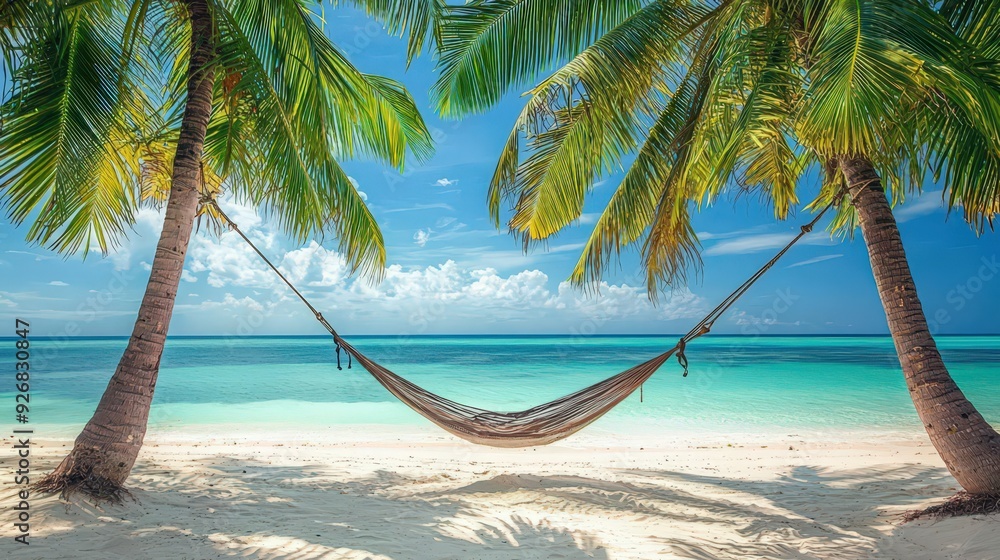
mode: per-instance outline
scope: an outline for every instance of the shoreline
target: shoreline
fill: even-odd
[[[882,558],[987,560],[1000,550],[1000,519],[975,517],[899,524],[901,513],[943,500],[958,488],[929,443],[916,432],[901,439],[889,434],[827,434],[825,439],[791,433],[778,438],[752,434],[659,436],[592,433],[542,448],[504,449],[476,447],[429,428],[425,431],[399,430],[323,432],[275,433],[212,431],[181,437],[169,430],[151,430],[128,485],[139,502],[97,507],[77,499],[65,505],[54,497],[32,497],[32,547],[13,551],[12,558],[132,558],[139,549],[144,559],[189,558],[461,558]],[[48,471],[73,443],[70,439],[33,440],[33,470]],[[10,480],[3,481],[1,509],[11,509]],[[7,469],[12,457],[5,453],[0,462]]]
[[[917,425],[906,426],[878,425],[865,429],[857,427],[841,428],[818,426],[792,428],[787,426],[762,426],[758,429],[735,425],[714,424],[697,427],[696,423],[676,424],[657,419],[617,418],[612,420],[603,419],[570,437],[545,447],[588,448],[602,448],[610,445],[628,448],[675,446],[683,447],[689,443],[727,444],[735,441],[751,444],[783,441],[852,444],[860,442],[913,442],[926,441],[926,433]],[[238,433],[240,440],[273,443],[304,441],[320,441],[325,445],[335,446],[343,443],[364,444],[377,447],[390,441],[403,442],[416,445],[451,445],[473,449],[496,449],[491,447],[470,444],[442,430],[428,421],[421,419],[416,422],[380,423],[299,423],[280,421],[269,424],[259,422],[186,424],[169,422],[150,426],[145,441],[169,444],[218,439],[224,435]],[[36,439],[53,442],[72,441],[82,428],[83,424],[38,424],[33,425]]]

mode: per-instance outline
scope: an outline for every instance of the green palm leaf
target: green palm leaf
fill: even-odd
[[[123,21],[104,6],[95,4],[68,11],[57,5],[33,16],[47,23],[33,38],[22,37],[15,51],[14,90],[2,109],[8,150],[0,164],[0,186],[9,215],[16,225],[31,220],[27,239],[63,252],[88,251],[92,244],[106,252],[118,243],[132,219],[136,191],[132,165],[120,156],[120,150],[131,142],[128,128],[123,121],[125,114],[138,115],[127,107],[139,102],[126,92],[132,89],[129,65],[121,65],[120,45]]]
[[[683,277],[685,269],[697,266],[697,241],[690,230],[688,207],[693,202],[710,203],[729,189],[755,190],[774,205],[776,216],[784,218],[799,200],[797,182],[814,165],[831,165],[844,155],[861,155],[873,162],[896,202],[919,188],[931,169],[942,178],[950,205],[962,207],[967,220],[980,230],[1000,209],[996,175],[1000,158],[1000,81],[995,0],[980,3],[960,0],[883,2],[864,0],[658,2],[613,6],[597,3],[579,14],[560,2],[481,0],[448,11],[441,44],[441,78],[434,88],[445,115],[482,111],[493,104],[509,89],[556,67],[530,90],[523,109],[499,157],[486,202],[497,225],[505,202],[511,206],[510,230],[525,241],[550,238],[580,215],[589,186],[613,169],[626,168],[625,177],[599,219],[571,278],[577,284],[592,285],[626,246],[641,244],[650,292]],[[841,173],[830,173],[810,209],[841,195]],[[849,235],[857,220],[849,204],[841,204],[833,224]]]
[[[424,49],[429,36],[433,38],[436,46],[440,44],[442,16],[446,8],[445,0],[339,0],[334,0],[333,4],[346,3],[354,4],[363,9],[370,15],[384,22],[389,33],[400,36],[409,33],[407,53],[409,63]]]
[[[464,6],[450,6],[443,16],[440,44],[441,54],[439,64],[441,73],[435,89],[441,114],[455,116],[466,113],[482,111],[497,101],[507,89],[531,79],[554,62],[571,58],[638,10],[647,2],[642,0],[596,0],[592,2],[575,2],[571,0],[502,0],[493,2],[474,1]]]
[[[362,73],[353,67],[321,31],[315,16],[293,0],[281,2],[240,1],[216,6],[220,24],[219,62],[226,75],[216,89],[222,111],[212,121],[205,150],[211,164],[222,173],[232,175],[231,190],[240,198],[262,206],[288,232],[301,240],[328,230],[335,231],[348,264],[377,279],[386,259],[382,239],[374,218],[338,162],[338,158],[373,157],[401,168],[408,151],[423,159],[431,153],[431,137],[410,95],[395,81]],[[273,21],[284,21],[280,29],[268,23]]]

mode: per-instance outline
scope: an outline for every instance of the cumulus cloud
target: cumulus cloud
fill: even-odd
[[[444,323],[466,318],[480,321],[486,316],[501,320],[514,319],[546,321],[573,324],[587,318],[597,318],[608,321],[637,317],[652,320],[669,320],[694,317],[704,312],[702,299],[687,290],[679,290],[664,296],[657,306],[648,300],[644,287],[602,284],[598,288],[598,295],[587,295],[566,282],[559,283],[555,290],[549,289],[549,277],[541,270],[524,270],[515,274],[503,275],[493,268],[467,269],[450,260],[440,265],[405,269],[397,264],[387,268],[384,281],[375,287],[356,281],[351,286],[349,296],[331,295],[335,300],[396,313],[404,317],[430,315]]]
[[[601,283],[596,296],[583,293],[566,282],[554,283],[542,270],[527,268],[511,273],[501,273],[491,261],[489,266],[462,264],[448,258],[438,265],[405,266],[393,263],[386,268],[383,280],[377,284],[351,277],[349,268],[338,252],[314,242],[288,250],[287,240],[276,236],[272,227],[250,214],[237,217],[243,210],[234,207],[229,214],[253,225],[244,228],[290,280],[305,291],[316,306],[355,326],[379,324],[375,329],[405,332],[458,332],[464,329],[492,330],[483,323],[486,316],[502,324],[527,326],[537,330],[564,330],[585,320],[608,321],[625,320],[623,329],[642,321],[658,322],[697,316],[705,310],[702,299],[685,289],[663,296],[656,306],[649,301],[644,287]],[[209,294],[207,302],[181,307],[185,311],[226,310],[233,315],[282,310],[281,320],[305,326],[312,316],[290,299],[286,288],[233,231],[217,236],[197,235],[188,254],[190,270],[211,287],[225,292],[225,297]],[[427,227],[414,234],[414,242],[421,246],[437,234]],[[567,244],[549,248],[550,252],[577,251],[581,244]],[[465,227],[455,219],[445,219],[440,222],[450,229]]]
[[[217,238],[200,235],[193,238],[187,257],[191,271],[195,273],[208,272],[207,283],[213,287],[220,288],[229,284],[248,287],[264,288],[271,289],[275,281],[274,274],[261,263],[259,257],[250,251],[245,242],[234,232],[225,232]],[[275,233],[262,231],[253,225],[253,220],[247,215],[241,224],[240,217],[229,214],[262,250],[271,250],[276,246]]]
[[[212,321],[224,324],[229,320],[236,318],[246,317],[252,314],[258,314],[269,315],[281,301],[280,297],[274,300],[262,302],[248,295],[239,297],[229,292],[225,292],[221,299],[215,299],[209,298],[199,302],[178,304],[174,308],[176,313],[182,315],[188,313],[194,313],[200,316],[207,316]],[[198,294],[188,294],[194,297]],[[203,325],[203,320],[198,322]]]
[[[423,248],[430,239],[431,230],[429,229],[421,229],[414,233],[413,238],[415,244]]]
[[[437,180],[434,185],[442,187],[449,187],[458,184],[459,181],[457,179],[453,180],[446,177]]]
[[[207,282],[211,287],[220,288],[231,285],[251,288],[272,289],[281,282],[276,276],[245,243],[237,234],[230,232],[222,235],[217,239],[199,236],[189,254],[191,271],[196,272],[208,272]],[[338,253],[327,249],[315,241],[310,241],[308,245],[285,253],[275,260],[276,266],[293,282],[316,286],[333,286],[343,282],[347,272],[346,262]],[[273,232],[255,231],[250,235],[254,242],[263,249],[277,250]]]
[[[50,282],[49,281],[48,285],[52,286],[63,287],[68,286],[70,285],[65,282],[57,280],[55,280]]]
[[[778,320],[776,316],[756,316],[741,310],[735,310],[730,315],[728,320],[740,326],[762,326],[767,327],[779,325],[801,326],[802,322],[797,320],[792,322],[782,322]]]
[[[152,259],[162,227],[164,215],[162,211],[149,208],[140,208],[136,214],[132,232],[128,232],[129,242],[123,245],[107,257],[117,271],[129,270],[136,259]]]
[[[352,177],[349,176],[348,179],[351,184],[359,194],[363,201],[368,202],[368,196],[365,192],[360,190],[360,187],[358,181]]]

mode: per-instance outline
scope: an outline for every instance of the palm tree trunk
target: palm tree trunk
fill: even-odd
[[[874,276],[906,382],[917,412],[934,446],[952,474],[967,492],[976,493],[1000,493],[1000,436],[967,399],[949,374],[929,330],[906,258],[899,231],[879,177],[870,161],[863,158],[841,158],[840,164],[858,212],[861,230],[866,243]]]
[[[69,492],[79,490],[98,498],[117,500],[142,446],[161,357],[199,201],[202,156],[206,131],[212,108],[215,61],[213,19],[205,0],[185,0],[192,28],[192,38],[187,97],[172,173],[172,182],[162,231],[157,246],[147,286],[127,348],[92,417],[76,440],[73,449],[57,468],[36,486],[39,490]]]

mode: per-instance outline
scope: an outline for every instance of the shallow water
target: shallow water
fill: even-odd
[[[673,358],[645,385],[643,403],[635,393],[595,425],[598,429],[627,434],[652,430],[765,432],[797,430],[920,430],[889,337],[710,337],[695,340],[687,350],[692,369],[685,379]],[[193,338],[170,338],[163,359],[150,422],[151,429],[185,430],[220,424],[239,424],[255,429],[365,424],[424,425],[428,422],[398,402],[359,367],[337,371],[335,351],[328,337]],[[520,410],[576,390],[636,364],[673,345],[676,339],[652,337],[358,337],[350,339],[361,351],[423,387],[457,401],[494,410]],[[44,435],[71,437],[91,415],[126,344],[125,338],[32,340],[31,423]],[[984,415],[997,423],[1000,415],[1000,337],[941,337],[938,343],[956,381]],[[5,402],[12,402],[11,393],[0,393]]]

